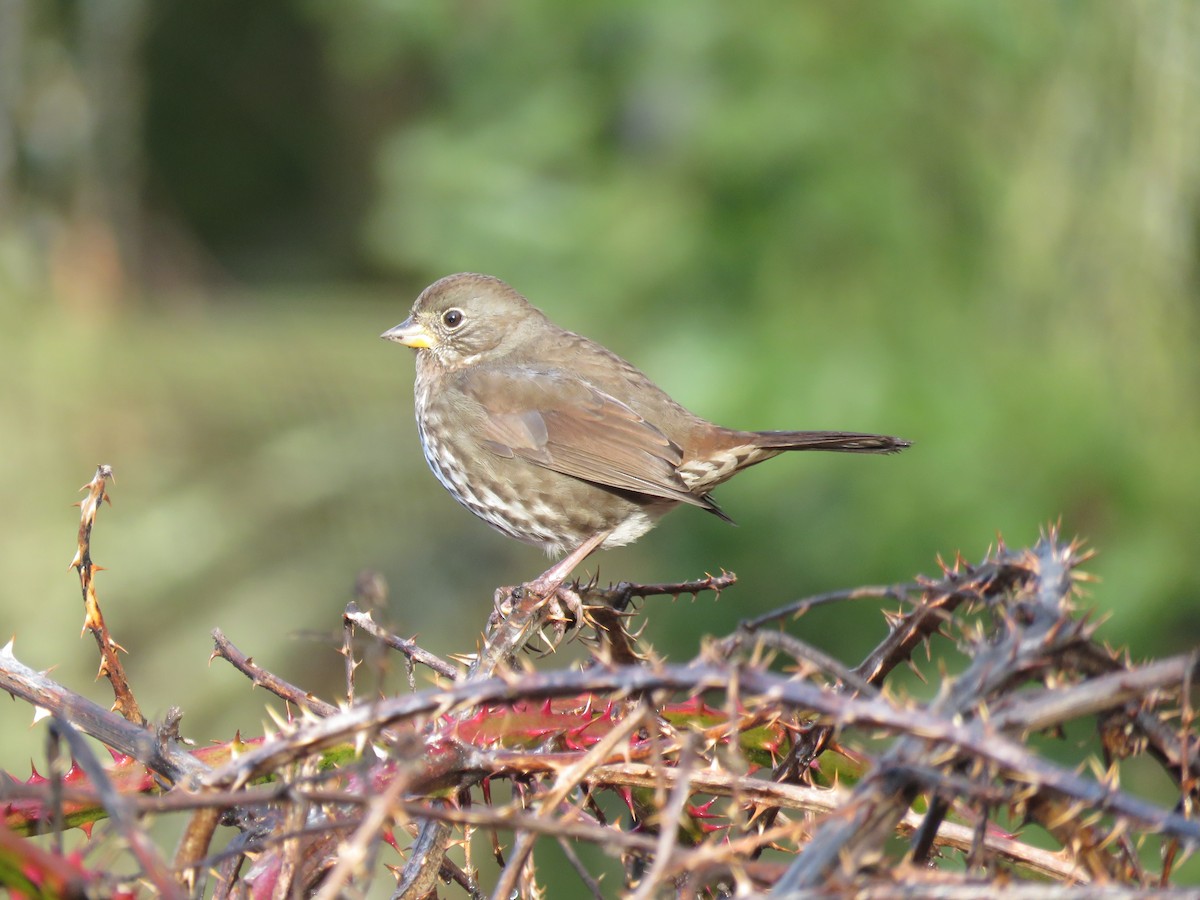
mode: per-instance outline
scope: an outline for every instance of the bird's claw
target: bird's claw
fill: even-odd
[[[501,587],[496,589],[493,599],[493,610],[488,619],[488,627],[492,628],[508,617],[513,611],[514,603],[519,597],[518,593],[519,587]]]
[[[550,649],[557,647],[565,638],[578,632],[587,621],[583,600],[575,588],[561,584],[545,587],[535,581],[514,587],[501,587],[494,592],[493,610],[489,617],[488,627],[493,628],[512,614],[517,604],[526,599],[537,602],[540,622],[551,627],[551,636],[543,636]]]
[[[577,591],[569,587],[559,586],[545,603],[544,620],[551,625],[555,637],[554,646],[558,646],[568,634],[573,635],[582,628],[585,618],[583,601]]]

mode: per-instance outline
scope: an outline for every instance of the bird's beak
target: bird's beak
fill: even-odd
[[[399,343],[414,349],[428,349],[433,347],[436,342],[434,338],[421,324],[417,323],[410,317],[400,324],[381,334],[381,338]]]

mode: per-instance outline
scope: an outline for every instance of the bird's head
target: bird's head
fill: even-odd
[[[483,274],[462,273],[444,277],[428,287],[418,296],[406,321],[381,334],[382,338],[400,343],[430,356],[442,367],[449,370],[475,364],[485,353],[505,353],[531,330],[547,323],[546,318],[521,295],[500,279]]]

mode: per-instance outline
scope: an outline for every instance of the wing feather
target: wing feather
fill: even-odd
[[[498,456],[521,458],[544,468],[610,488],[684,502],[718,512],[713,500],[691,493],[677,471],[683,459],[682,449],[658,428],[617,399],[584,380],[565,373],[507,366],[504,370],[476,371],[465,389],[484,409],[482,444]]]

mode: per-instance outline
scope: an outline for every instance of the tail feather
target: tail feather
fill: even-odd
[[[689,491],[702,501],[697,504],[724,519],[728,519],[708,494],[712,489],[726,481],[738,472],[785,452],[807,450],[884,454],[896,453],[912,445],[908,440],[890,436],[864,433],[832,431],[768,431],[758,432],[718,429],[714,432],[719,441],[717,445],[681,464],[676,470]]]
[[[873,434],[832,431],[765,431],[754,433],[754,444],[760,448],[784,451],[796,451],[811,450],[862,453],[896,453],[910,446],[912,442],[896,437]]]

